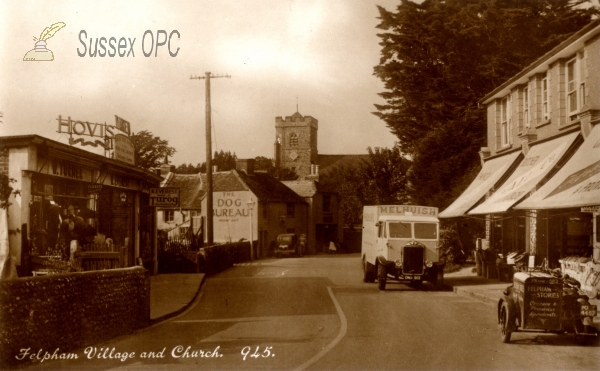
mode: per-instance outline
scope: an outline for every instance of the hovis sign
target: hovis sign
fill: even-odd
[[[149,197],[149,206],[154,207],[180,207],[180,188],[176,187],[163,187],[161,188],[150,188]]]

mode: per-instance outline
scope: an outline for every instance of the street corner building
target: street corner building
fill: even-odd
[[[485,219],[485,233],[479,246],[495,259],[499,256],[498,264],[513,271],[531,266],[547,265],[550,269],[561,268],[563,274],[576,278],[590,295],[595,296],[599,288],[600,255],[600,127],[600,21],[595,20],[488,94],[478,102],[487,109],[487,146],[480,150],[481,170],[474,180],[458,198],[440,214],[440,218],[479,217]],[[519,268],[519,260],[524,267]]]
[[[218,244],[237,242],[243,239],[252,241],[254,257],[258,258],[271,256],[279,234],[306,234],[308,230],[308,205],[306,201],[277,179],[267,173],[254,171],[254,159],[237,160],[236,170],[212,172],[213,200],[213,220],[214,242]],[[176,174],[164,169],[160,171],[165,177],[160,186],[181,188],[181,208],[158,208],[157,213],[159,230],[166,232],[171,239],[193,231],[193,235],[200,236],[205,246],[208,242],[206,238],[207,196],[208,191],[206,174]]]
[[[9,184],[17,192],[9,195],[6,222],[3,227],[8,233],[8,251],[19,277],[48,274],[49,268],[59,269],[54,258],[62,258],[66,260],[75,256],[80,258],[82,270],[95,270],[145,265],[149,270],[154,270],[156,251],[156,224],[154,208],[149,206],[149,188],[158,187],[162,178],[156,174],[136,167],[130,163],[107,157],[36,135],[0,137],[0,172],[11,180]],[[102,257],[93,255],[100,252],[105,253]]]

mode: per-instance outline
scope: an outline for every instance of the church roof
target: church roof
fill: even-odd
[[[298,118],[303,119],[303,117],[298,111],[294,113],[291,117],[293,119]]]
[[[360,155],[362,154],[346,155],[325,155],[319,154],[315,165],[319,165],[319,173],[322,174],[338,166],[354,167],[358,167],[362,161],[369,161],[369,154]]]

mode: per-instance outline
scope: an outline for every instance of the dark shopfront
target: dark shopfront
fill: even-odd
[[[160,179],[156,174],[144,171],[124,163],[74,147],[37,136],[0,137],[4,153],[3,159],[8,163],[8,178],[16,179],[13,188],[20,190],[20,196],[15,197],[9,209],[9,230],[22,230],[21,235],[10,235],[11,254],[17,255],[18,266],[28,254],[41,255],[61,253],[68,254],[68,244],[64,240],[64,227],[61,234],[61,222],[73,215],[79,217],[85,232],[80,229],[77,234],[80,246],[93,243],[126,248],[125,266],[139,265],[141,259],[145,266],[153,270],[155,263],[155,219],[153,209],[149,207],[149,188],[158,186]]]
[[[593,235],[593,217],[591,213],[582,213],[579,208],[572,209],[527,211],[523,210],[512,210],[506,213],[492,216],[490,232],[490,248],[495,253],[500,253],[507,257],[512,252],[535,255],[535,265],[541,265],[545,259],[550,269],[562,267],[559,260],[569,256],[591,256],[593,243],[591,239]]]

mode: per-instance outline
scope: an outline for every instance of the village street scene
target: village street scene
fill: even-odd
[[[5,1],[0,6],[4,26],[0,31],[0,270],[0,370],[597,370],[600,363],[600,3],[596,0],[371,0],[367,1],[259,0],[239,3],[227,1],[101,1],[90,4],[67,0],[43,8],[37,1]]]

